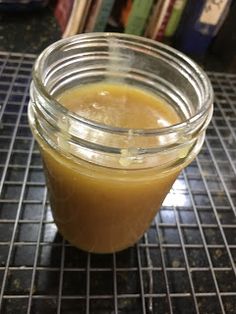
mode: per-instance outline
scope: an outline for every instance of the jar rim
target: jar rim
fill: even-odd
[[[32,73],[33,80],[36,87],[40,92],[44,99],[53,105],[55,109],[60,111],[69,116],[73,120],[99,130],[113,132],[117,134],[129,134],[130,130],[132,130],[132,134],[145,136],[162,135],[172,133],[179,132],[188,126],[190,127],[199,120],[213,111],[213,88],[207,75],[201,67],[190,58],[181,52],[167,45],[148,38],[138,36],[129,34],[105,32],[101,32],[99,33],[89,33],[79,34],[56,41],[41,52],[34,65]],[[48,92],[43,82],[41,74],[42,64],[47,61],[48,56],[56,50],[59,50],[69,44],[78,43],[83,40],[107,39],[112,38],[126,41],[128,40],[139,43],[157,53],[161,50],[166,54],[173,58],[177,58],[180,69],[188,70],[188,73],[195,75],[200,79],[201,86],[204,95],[203,104],[197,112],[190,117],[182,121],[172,125],[159,128],[149,129],[122,128],[97,122],[91,119],[85,118],[63,106],[59,101]]]

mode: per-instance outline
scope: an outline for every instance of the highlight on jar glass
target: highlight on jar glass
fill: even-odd
[[[206,128],[211,118],[213,110],[213,91],[207,75],[193,61],[173,48],[145,38],[129,35],[113,33],[92,33],[79,35],[58,41],[44,50],[38,58],[34,66],[28,115],[32,131],[39,145],[44,166],[53,217],[60,233],[73,245],[88,252],[106,253],[119,251],[133,245],[147,230],[181,170],[193,160],[203,144]]]

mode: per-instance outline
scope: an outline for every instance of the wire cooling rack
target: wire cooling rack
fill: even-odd
[[[88,254],[74,248],[59,235],[53,222],[48,202],[41,161],[37,146],[31,135],[27,120],[28,90],[32,65],[35,59],[35,55],[0,53],[0,179],[0,307],[0,313],[34,313],[58,313],[130,314],[159,313],[201,314],[236,313],[236,220],[235,215],[236,193],[236,76],[222,73],[209,73],[215,92],[215,107],[214,116],[207,132],[207,138],[200,154],[192,164],[180,175],[166,199],[160,212],[145,235],[136,246],[117,254],[109,255],[98,255]]]

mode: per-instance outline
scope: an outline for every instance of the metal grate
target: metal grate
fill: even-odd
[[[140,313],[176,313],[187,314],[202,313],[206,314],[235,313],[236,301],[236,147],[236,75],[227,75],[223,73],[208,73],[215,89],[215,108],[214,117],[207,133],[207,138],[199,156],[179,177],[165,201],[161,210],[149,230],[136,246],[117,254],[109,255],[95,255],[85,253],[74,248],[62,239],[53,223],[48,201],[40,157],[36,144],[32,138],[27,121],[28,90],[32,65],[35,59],[35,55],[0,53],[0,99],[1,103],[0,116],[0,194],[0,313],[51,313],[93,313],[97,314]]]

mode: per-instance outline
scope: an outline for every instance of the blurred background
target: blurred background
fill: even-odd
[[[235,30],[236,10],[236,0],[230,0],[21,0],[1,0],[0,5],[0,50],[39,54],[46,46],[62,37],[67,37],[77,33],[99,31],[124,32],[148,37],[168,44],[187,54],[200,64],[207,70],[220,71],[236,73],[236,34]]]

